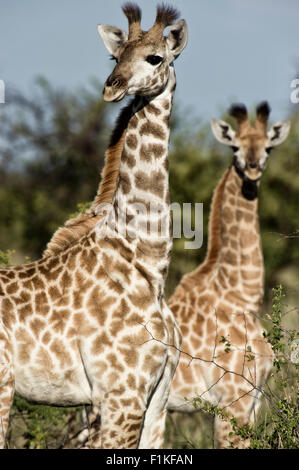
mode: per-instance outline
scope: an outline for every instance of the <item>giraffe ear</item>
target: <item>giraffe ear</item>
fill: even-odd
[[[112,56],[117,56],[119,48],[127,41],[128,37],[126,32],[116,27],[105,25],[100,24],[98,27],[98,32],[103,41],[104,45]]]
[[[212,131],[216,139],[220,142],[226,145],[233,146],[235,141],[235,132],[231,127],[229,124],[222,120],[211,119],[211,125]]]
[[[188,38],[188,33],[186,21],[182,19],[175,24],[169,28],[167,42],[169,49],[172,54],[174,59],[176,59],[186,46]]]
[[[289,120],[285,121],[281,121],[271,126],[271,127],[267,134],[268,138],[268,147],[273,147],[278,145],[282,143],[287,137],[289,133],[290,129],[290,124],[291,124]]]

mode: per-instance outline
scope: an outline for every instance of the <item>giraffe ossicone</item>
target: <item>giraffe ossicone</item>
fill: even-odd
[[[90,210],[67,223],[56,232],[49,243],[42,259],[26,265],[0,269],[0,445],[4,446],[10,408],[14,392],[31,401],[53,405],[71,405],[90,404],[101,408],[101,430],[91,441],[91,446],[108,448],[158,448],[163,446],[166,406],[172,378],[179,359],[180,333],[173,316],[164,299],[164,288],[172,245],[168,182],[168,160],[169,122],[175,85],[174,60],[187,44],[187,28],[184,19],[174,24],[179,14],[173,7],[158,6],[155,24],[147,33],[140,28],[141,11],[135,4],[126,4],[122,9],[129,20],[129,35],[114,27],[100,26],[99,32],[106,46],[117,60],[117,64],[105,83],[104,100],[117,102],[129,93],[137,96],[122,110],[112,135],[98,192]],[[96,212],[100,204],[107,203],[110,211],[127,210],[125,224],[129,224],[131,217],[145,217],[136,213],[136,203],[148,204],[154,200],[160,205],[159,222],[167,220],[167,230],[164,238],[148,236],[147,230],[137,232],[134,237],[121,233],[118,218],[114,228],[119,236],[110,237],[109,224],[105,237],[100,236],[98,224],[105,214]],[[166,26],[170,26],[167,37],[162,36]],[[145,226],[151,221],[147,217]]]

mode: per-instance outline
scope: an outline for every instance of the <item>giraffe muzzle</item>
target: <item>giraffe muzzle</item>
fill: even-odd
[[[107,80],[105,84],[103,92],[103,96],[104,100],[109,102],[114,101],[119,101],[125,97],[127,90],[127,83],[122,77],[118,76],[113,76],[111,75]]]

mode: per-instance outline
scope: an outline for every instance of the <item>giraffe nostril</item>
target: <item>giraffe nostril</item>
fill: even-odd
[[[109,77],[106,82],[106,86],[109,87],[113,87],[117,88],[122,86],[124,82],[120,77]]]
[[[106,82],[106,86],[108,87],[112,86],[112,79],[108,78]]]

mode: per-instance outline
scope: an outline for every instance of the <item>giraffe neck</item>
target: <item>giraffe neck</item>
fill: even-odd
[[[258,199],[249,200],[245,198],[242,192],[243,181],[237,173],[235,167],[231,166],[225,173],[214,193],[210,217],[208,253],[205,261],[201,267],[197,270],[196,275],[208,271],[216,273],[222,286],[231,289],[236,289],[246,295],[254,302],[260,303],[263,296],[264,274],[264,268],[258,214]]]
[[[114,229],[113,236],[121,239],[134,253],[134,261],[150,272],[153,279],[164,282],[166,278],[172,244],[169,192],[168,169],[169,120],[171,112],[175,83],[175,74],[172,66],[170,76],[166,89],[160,95],[150,99],[136,96],[129,106],[131,115],[128,121],[119,169],[119,177],[112,203],[112,210]]]

